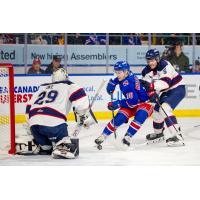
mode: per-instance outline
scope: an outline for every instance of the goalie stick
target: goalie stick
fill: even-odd
[[[106,80],[103,79],[93,99],[92,100],[92,101],[87,110],[88,111],[89,111],[91,115],[97,124],[97,121],[94,115],[94,114],[91,109],[93,106],[95,102],[97,97],[100,93],[100,92],[102,89],[106,81]],[[83,124],[78,124],[72,134],[74,137],[78,137],[77,136],[80,132],[83,126]],[[75,117],[76,119],[76,114]],[[74,108],[73,109],[74,111]]]

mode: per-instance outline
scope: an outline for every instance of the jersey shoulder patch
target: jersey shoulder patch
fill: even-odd
[[[129,81],[128,80],[124,80],[122,84],[124,85],[122,86],[126,86],[129,85]]]

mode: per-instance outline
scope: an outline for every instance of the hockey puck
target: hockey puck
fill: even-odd
[[[102,145],[98,145],[97,148],[98,150],[102,150]]]

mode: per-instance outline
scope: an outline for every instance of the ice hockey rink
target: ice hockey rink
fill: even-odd
[[[104,144],[102,150],[99,150],[95,147],[94,140],[100,134],[107,122],[102,120],[98,124],[94,125],[89,129],[82,129],[79,136],[80,140],[80,153],[78,159],[54,159],[46,155],[25,156],[17,155],[14,156],[10,155],[0,155],[0,166],[8,166],[49,166],[53,165],[58,166],[126,166],[147,165],[190,166],[200,165],[200,127],[196,128],[191,132],[192,127],[200,124],[200,118],[179,118],[178,120],[182,127],[183,133],[184,131],[185,146],[179,147],[167,147],[164,141],[160,143],[147,145],[145,143],[145,135],[152,132],[152,119],[148,119],[134,138],[133,145],[128,149],[124,149],[120,142],[127,129],[128,125],[124,125],[117,130],[117,139],[116,141],[112,135]],[[75,122],[69,122],[69,133],[72,133],[75,126]],[[22,125],[17,125],[17,131],[22,131]],[[169,134],[167,130],[165,130],[167,136]]]

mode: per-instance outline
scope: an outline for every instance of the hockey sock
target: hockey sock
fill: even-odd
[[[154,110],[152,117],[153,117],[153,123],[154,133],[159,134],[157,133],[161,133],[164,127],[164,118],[158,111]]]
[[[127,118],[128,117],[123,114],[124,113],[118,112],[113,121],[112,119],[107,125],[103,131],[103,134],[108,135],[109,135],[120,126],[128,120]]]
[[[131,136],[135,135],[136,133],[140,128],[145,121],[148,117],[148,113],[144,110],[140,109],[142,110],[138,110],[133,121],[131,122],[129,127],[127,131],[128,135]]]
[[[163,129],[164,125],[164,120],[161,122],[159,122],[153,121],[153,126],[155,134],[156,133],[161,133]]]
[[[165,118],[165,122],[168,128],[171,133],[175,133],[176,134],[179,130],[179,125],[178,125],[176,117],[173,115]]]

